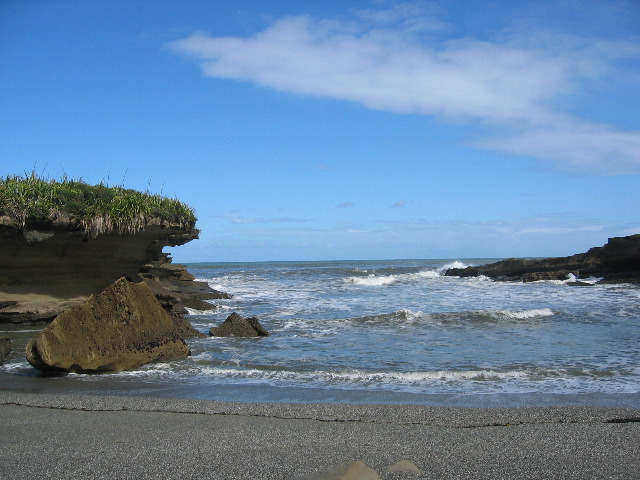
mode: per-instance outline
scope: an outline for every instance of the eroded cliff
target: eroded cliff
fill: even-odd
[[[0,215],[0,322],[48,322],[67,308],[84,302],[90,295],[98,293],[120,277],[125,277],[135,282],[142,281],[148,285],[166,310],[176,318],[181,318],[185,306],[200,309],[214,308],[207,300],[226,296],[213,290],[205,283],[195,281],[182,265],[172,264],[169,254],[163,252],[163,248],[182,245],[197,238],[199,234],[194,227],[155,218],[148,220],[144,228],[133,234],[123,234],[113,231],[90,238],[79,223],[66,219],[23,227],[10,217]]]

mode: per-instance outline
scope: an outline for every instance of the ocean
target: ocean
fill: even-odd
[[[588,405],[640,408],[640,287],[629,285],[595,285],[596,279],[582,279],[593,286],[568,286],[567,281],[499,282],[484,278],[461,278],[442,275],[447,268],[490,263],[495,259],[467,259],[459,260],[415,260],[234,263],[200,263],[187,265],[190,272],[216,289],[233,295],[232,299],[211,301],[218,307],[211,311],[190,311],[189,321],[204,334],[234,311],[246,317],[255,316],[272,335],[258,338],[209,338],[188,340],[192,355],[184,361],[148,365],[134,371],[105,375],[69,375],[45,378],[25,361],[22,349],[34,332],[34,327],[0,327],[0,336],[12,336],[15,350],[0,370],[0,376],[10,388],[38,392],[129,395],[253,402],[417,404],[421,405],[491,407]]]

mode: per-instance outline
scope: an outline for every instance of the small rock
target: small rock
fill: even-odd
[[[256,317],[245,318],[235,312],[234,312],[220,325],[216,327],[211,327],[209,334],[210,336],[225,337],[235,336],[238,337],[249,337],[268,336],[271,334],[265,329],[264,329]]]
[[[7,355],[11,352],[11,340],[6,337],[2,337],[4,338],[0,338],[0,364],[2,364]]]
[[[407,460],[403,460],[390,466],[386,470],[387,473],[406,472],[415,473],[420,474],[421,472],[416,465],[411,462]]]
[[[379,476],[376,472],[361,461],[355,461],[357,462],[352,462],[340,464],[328,470],[304,476],[294,478],[289,480],[381,480]]]

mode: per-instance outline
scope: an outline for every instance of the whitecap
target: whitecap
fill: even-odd
[[[365,277],[349,277],[346,282],[352,283],[356,285],[367,286],[381,286],[390,284],[396,282],[398,278],[394,275],[382,276],[378,276],[371,274]]]
[[[460,261],[456,260],[456,261],[446,264],[442,266],[438,269],[438,271],[443,272],[450,269],[463,269],[468,267],[469,266]]]
[[[520,311],[511,311],[505,310],[496,312],[498,315],[506,317],[510,319],[522,320],[526,319],[530,319],[540,317],[546,317],[553,316],[554,312],[548,308],[543,308],[541,309],[535,309]]]
[[[192,316],[199,315],[208,315],[214,310],[216,310],[216,306],[212,304],[212,308],[208,310],[200,310],[188,307],[184,307],[187,313],[187,315],[194,315]]]

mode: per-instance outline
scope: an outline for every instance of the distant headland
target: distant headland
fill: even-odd
[[[600,283],[631,283],[640,284],[640,234],[630,236],[610,238],[604,246],[591,248],[587,252],[565,257],[561,257],[541,259],[507,259],[492,264],[462,268],[453,268],[446,271],[444,275],[467,277],[485,276],[497,280],[527,281],[550,280],[566,280],[572,274],[575,278],[574,285],[583,285],[579,278],[596,277],[601,278]]]

